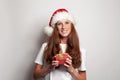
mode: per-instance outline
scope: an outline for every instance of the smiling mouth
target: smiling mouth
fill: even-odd
[[[61,32],[63,33],[67,33],[67,30],[62,30]]]

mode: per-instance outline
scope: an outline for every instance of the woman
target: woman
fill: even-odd
[[[86,62],[85,49],[80,48],[79,43],[79,41],[77,33],[74,27],[75,25],[75,21],[71,14],[65,9],[61,8],[63,9],[57,9],[53,14],[50,20],[49,24],[50,25],[45,28],[45,32],[49,37],[49,39],[47,43],[43,43],[43,44],[35,61],[36,64],[34,72],[34,79],[36,80],[38,79],[43,80],[41,79],[48,80],[86,80]],[[65,62],[64,62],[61,64],[60,65],[60,60],[57,60],[56,56],[57,57],[61,58],[57,55],[62,54],[68,55],[66,56],[68,57],[64,58]]]

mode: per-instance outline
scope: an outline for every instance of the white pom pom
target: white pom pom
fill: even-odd
[[[46,26],[44,29],[44,33],[48,35],[49,36],[51,36],[53,31],[53,28],[49,26]]]

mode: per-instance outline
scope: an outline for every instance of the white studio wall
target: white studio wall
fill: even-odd
[[[87,51],[87,80],[120,80],[119,71],[120,64],[119,60],[120,54],[120,47],[119,49],[120,43],[120,0],[50,0],[1,0],[0,3],[0,80],[33,80],[33,77],[34,61],[38,53],[42,43],[46,40],[46,36],[43,32],[43,30],[44,26],[48,25],[49,20],[51,15],[56,9],[61,8],[66,8],[73,14],[76,19],[77,23],[76,28],[80,37],[81,47],[84,47]]]

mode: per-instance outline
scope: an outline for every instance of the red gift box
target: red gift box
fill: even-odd
[[[59,53],[61,54],[57,54],[55,58],[58,62],[59,60],[59,64],[64,64],[66,60],[67,57],[68,59],[68,55],[67,54]]]

